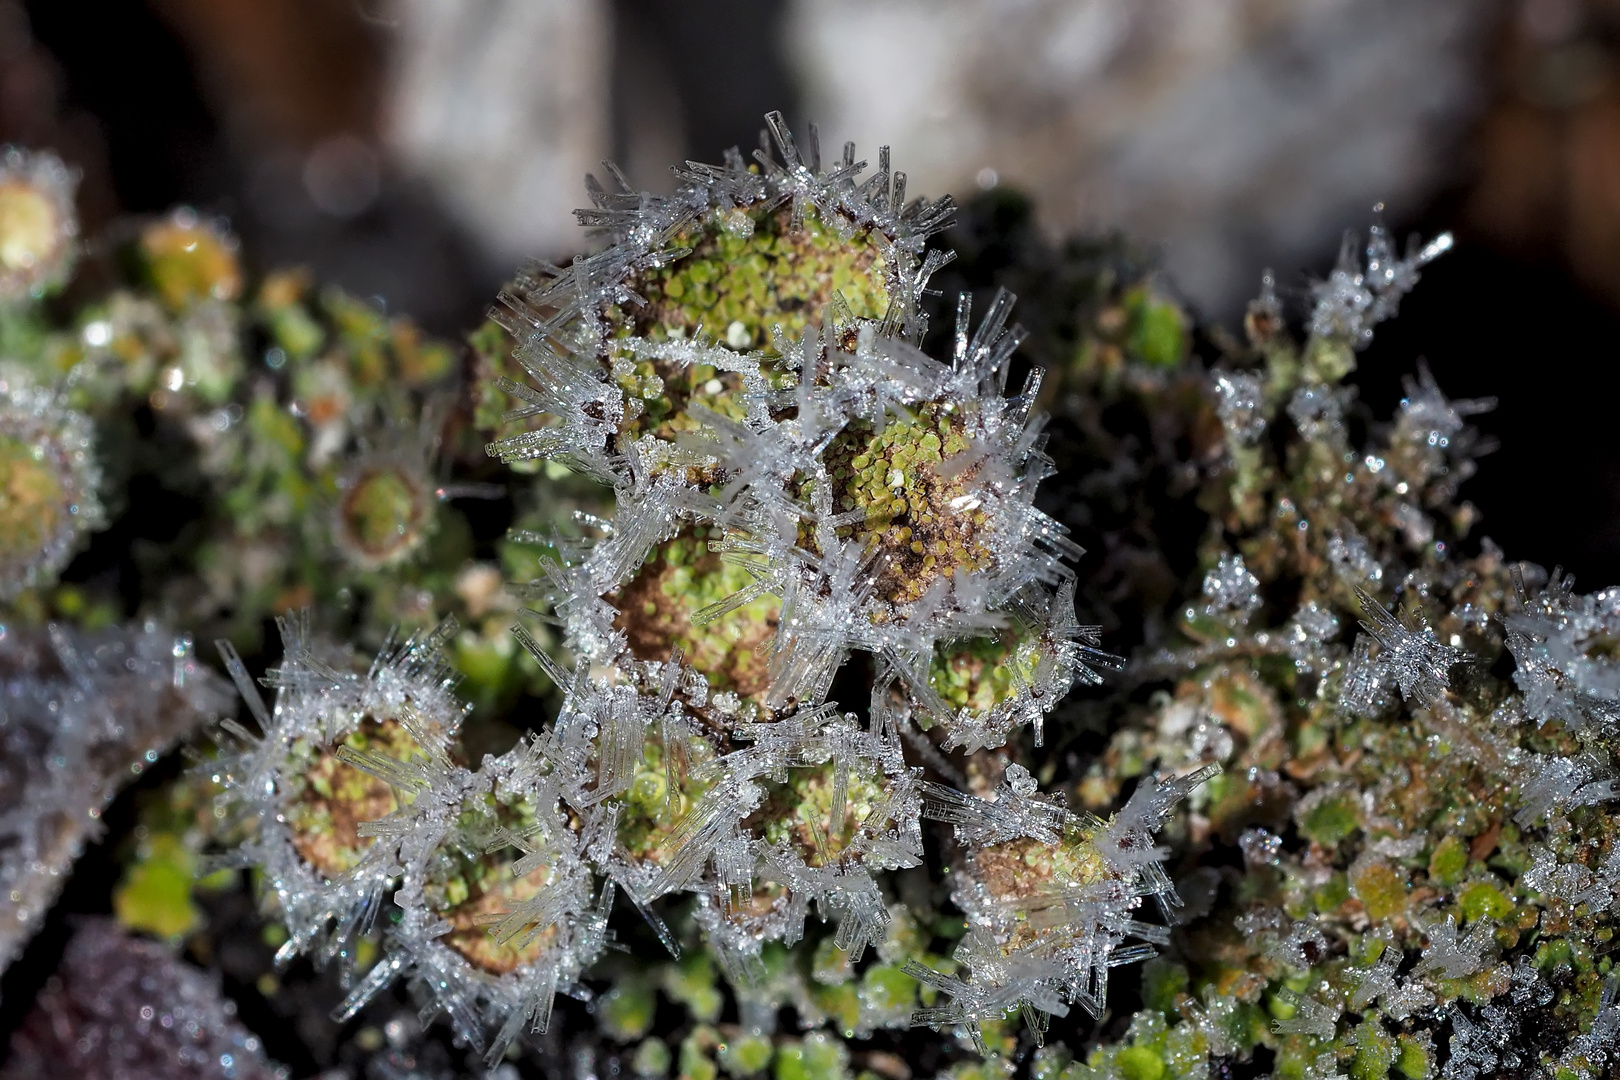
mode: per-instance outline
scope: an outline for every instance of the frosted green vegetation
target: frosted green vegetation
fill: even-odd
[[[0,588],[9,625],[119,622],[130,606],[58,575],[121,496],[105,445],[145,446],[118,421],[134,405],[185,448],[198,524],[146,563],[138,605],[214,635],[248,716],[224,722],[142,836],[116,905],[126,924],[177,937],[198,925],[183,875],[250,868],[285,963],[306,955],[344,984],[339,1022],[382,1008],[399,981],[491,1070],[545,1044],[559,1008],[595,1017],[587,1051],[638,1077],[906,1080],[924,1059],[958,1080],[1213,1077],[1599,1078],[1620,1071],[1620,979],[1610,957],[1620,878],[1613,743],[1620,729],[1620,593],[1587,593],[1474,537],[1477,514],[1458,491],[1489,447],[1468,425],[1489,402],[1449,401],[1420,366],[1388,423],[1366,423],[1345,380],[1371,336],[1450,238],[1397,253],[1380,226],[1314,288],[1298,330],[1267,278],[1244,326],[1195,359],[1186,318],[1120,245],[1036,252],[1040,336],[1013,325],[1010,293],[944,297],[954,322],[930,336],[926,294],[952,260],[939,243],[954,207],[907,196],[904,174],[793,138],[775,113],[755,158],[681,167],[669,198],[591,182],[593,253],[518,276],[465,359],[398,318],[286,272],[251,280],[225,227],[183,210],[139,230],[119,281],[69,317],[40,303],[73,269],[70,176],[13,153],[0,177],[0,329],[7,397],[0,401]],[[1089,497],[1133,543],[1095,555],[1109,593],[1087,591],[1084,555],[1060,520],[1089,521]],[[1138,610],[1153,643],[1125,662],[1077,614],[1077,599],[1105,619]],[[1197,572],[1181,583],[1155,523],[1170,504],[1196,523]],[[457,498],[503,499],[515,524],[480,557]],[[247,669],[267,615],[278,619],[283,654],[259,681]],[[1096,753],[1069,751],[1086,722],[1100,732]],[[1045,408],[1071,443],[1048,453]]]

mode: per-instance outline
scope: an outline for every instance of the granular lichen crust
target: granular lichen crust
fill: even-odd
[[[632,308],[621,333],[663,338],[687,338],[702,332],[738,350],[771,348],[773,329],[779,327],[789,340],[796,340],[807,324],[818,323],[835,295],[855,318],[881,319],[889,303],[887,239],[864,226],[846,237],[823,224],[817,211],[809,209],[796,229],[788,206],[715,209],[699,226],[673,236],[671,246],[690,249],[690,254],[631,278],[629,288],[647,302]]]
[[[547,866],[536,867],[521,877],[514,877],[512,848],[492,848],[497,827],[521,834],[534,823],[535,809],[520,797],[501,797],[488,793],[471,796],[463,804],[455,830],[431,857],[423,890],[430,911],[453,927],[443,941],[478,970],[495,975],[509,974],[539,959],[555,933],[548,936],[544,927],[529,940],[502,940],[490,931],[493,924],[524,901],[535,897],[550,883],[551,871]]]
[[[883,796],[881,777],[850,770],[840,818],[834,821],[836,766],[830,762],[815,768],[795,771],[785,784],[769,784],[765,801],[747,825],[759,828],[768,843],[791,845],[808,866],[819,867],[833,863],[851,845]]]
[[[1010,698],[1019,686],[1029,684],[1035,676],[1035,665],[1032,654],[1034,643],[1030,638],[1008,634],[1000,637],[980,637],[942,645],[936,650],[929,669],[930,684],[943,701],[952,708],[987,712]]]
[[[295,850],[316,872],[331,879],[354,867],[373,841],[359,834],[359,824],[380,819],[394,812],[399,806],[396,790],[381,779],[337,757],[336,746],[318,747],[308,739],[300,739],[289,749],[287,779],[285,815]],[[354,750],[376,752],[402,762],[426,759],[422,749],[396,720],[367,718],[337,744]]]
[[[961,431],[962,418],[957,403],[927,403],[916,410],[913,419],[893,419],[880,430],[862,421],[850,424],[834,438],[823,459],[832,483],[833,504],[841,513],[862,515],[856,523],[838,527],[840,538],[852,536],[879,551],[876,592],[895,605],[915,602],[942,576],[981,571],[992,563],[990,542],[983,532],[989,518],[972,493],[974,468],[953,460],[969,449]]]
[[[674,538],[654,548],[633,578],[606,599],[617,611],[613,625],[626,633],[632,655],[644,661],[664,661],[678,648],[682,661],[705,676],[713,690],[734,692],[748,699],[761,694],[768,685],[768,657],[762,648],[776,632],[781,602],[771,595],[762,597],[718,619],[695,627],[692,615],[738,591],[754,580],[744,568],[724,562],[707,544],[719,531],[704,529]]]

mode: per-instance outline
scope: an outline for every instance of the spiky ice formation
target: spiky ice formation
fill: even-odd
[[[979,799],[931,785],[924,815],[951,823],[966,856],[951,898],[967,915],[968,931],[953,956],[964,972],[949,976],[912,961],[907,972],[949,995],[951,1003],[918,1013],[918,1023],[966,1026],[983,1053],[980,1025],[1019,1009],[1037,1035],[1045,1031],[1051,1016],[1067,1016],[1071,1002],[1097,1018],[1107,1006],[1108,969],[1152,957],[1170,939],[1167,927],[1134,917],[1144,898],[1153,896],[1165,916],[1182,904],[1162,866],[1163,851],[1153,840],[1175,805],[1221,769],[1213,763],[1182,776],[1145,777],[1123,808],[1107,822],[1068,811],[1061,801],[1038,795],[1036,780],[1022,767],[1013,763],[992,800]]]
[[[257,707],[267,737],[245,742],[221,776],[259,818],[281,815],[240,857],[262,866],[295,918],[286,952],[332,953],[388,889],[400,916],[385,928],[386,953],[338,1011],[349,1017],[401,976],[494,1064],[524,1030],[545,1030],[557,993],[589,997],[580,980],[612,940],[607,920],[615,895],[626,896],[674,953],[665,897],[688,896],[707,949],[753,1009],[769,997],[765,947],[800,943],[812,913],[833,924],[828,941],[851,964],[876,945],[896,986],[906,985],[895,928],[910,918],[885,895],[883,873],[922,865],[923,769],[906,755],[1001,746],[1021,726],[1035,727],[1076,679],[1114,662],[1074,615],[1073,546],[1032,500],[1048,468],[1032,409],[1038,375],[1013,399],[1002,394],[1021,331],[1006,327],[1012,298],[1001,293],[976,328],[962,298],[951,361],[941,364],[918,349],[925,321],[916,299],[945,256],[922,251],[949,204],[904,203],[904,179],[886,166],[864,183],[852,152],[827,172],[770,117],[780,162],[761,151],[757,168],[687,166],[673,198],[594,191],[597,208],[581,214],[615,243],[503,295],[519,361],[535,384],[502,383],[527,403],[507,420],[537,424],[490,447],[508,461],[548,458],[611,485],[617,506],[611,519],[580,518],[598,538],[518,536],[552,550],[527,593],[548,602],[577,663],[567,668],[520,625],[514,632],[564,695],[557,719],[507,753],[471,767],[448,746],[406,759],[334,743],[332,674],[300,660],[282,663],[275,715]],[[1142,896],[1168,891],[1149,836],[1162,806],[1097,840],[1110,898],[1066,930],[1063,946],[1121,964],[1148,952],[1116,949]],[[331,762],[286,750],[295,734],[394,794],[392,802],[358,800],[345,864],[315,865],[308,836],[319,818],[288,813],[290,794],[333,781]],[[834,676],[855,650],[876,658],[869,716],[863,720],[826,699]],[[1051,1011],[1104,985],[1090,966],[1077,967],[1040,992],[1007,988],[1008,1002]],[[860,1025],[906,1023],[912,991],[896,991],[895,1003],[861,1012]],[[303,713],[324,718],[318,732],[285,725]]]
[[[365,826],[395,811],[425,789],[412,771],[427,763],[450,770],[449,752],[466,711],[451,690],[450,672],[438,648],[455,629],[449,621],[428,634],[383,651],[362,673],[349,655],[313,639],[306,618],[289,616],[278,619],[284,650],[282,662],[265,680],[276,690],[274,705],[267,707],[232,646],[222,641],[218,648],[258,730],[250,730],[234,720],[225,720],[216,736],[220,753],[200,766],[223,789],[219,806],[248,836],[224,864],[258,867],[288,932],[282,959],[309,952],[321,963],[336,957],[346,966],[352,963],[355,940],[376,918],[397,875],[395,847],[377,843]]]
[[[687,165],[669,198],[592,188],[596,207],[580,215],[613,243],[565,269],[547,268],[503,293],[500,319],[518,341],[515,355],[532,382],[502,381],[525,404],[507,419],[541,421],[489,447],[507,462],[546,457],[614,485],[618,507],[600,542],[563,553],[565,565],[539,591],[563,612],[571,643],[595,664],[617,663],[628,649],[642,660],[664,659],[650,650],[675,635],[643,629],[643,619],[770,645],[767,664],[739,683],[734,659],[687,655],[718,691],[742,685],[763,714],[819,705],[851,651],[868,651],[905,703],[904,722],[943,727],[948,746],[998,746],[1016,727],[1038,723],[1076,678],[1092,680],[1109,659],[1074,618],[1069,560],[1081,553],[1032,500],[1049,467],[1033,406],[1039,370],[1013,398],[1003,395],[1022,329],[1007,325],[1013,298],[999,293],[976,328],[965,296],[958,302],[953,353],[944,364],[919,351],[927,320],[918,303],[929,278],[950,256],[923,246],[950,219],[950,200],[906,202],[904,174],[891,172],[885,147],[877,173],[862,182],[853,146],[824,170],[814,130],[803,152],[775,113],[753,166],[734,154],[723,167]],[[648,575],[662,574],[671,542],[705,546],[742,577],[740,587],[674,619]]]
[[[101,476],[91,424],[84,415],[67,407],[55,392],[19,381],[14,373],[0,372],[0,600],[9,599],[22,589],[53,581],[74,553],[84,535],[102,524],[103,514],[98,492]]]
[[[101,813],[123,785],[151,765],[174,744],[228,704],[228,690],[193,656],[190,640],[149,624],[122,630],[79,632],[56,626],[37,632],[13,626],[0,633],[0,970],[7,966],[39,926],[84,844],[99,835]]]

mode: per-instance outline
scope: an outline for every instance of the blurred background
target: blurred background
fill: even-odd
[[[914,192],[960,198],[1003,186],[1033,195],[1043,227],[1054,236],[1117,228],[1158,247],[1167,286],[1207,322],[1235,325],[1265,266],[1297,297],[1330,268],[1344,229],[1364,229],[1377,202],[1397,231],[1455,229],[1460,239],[1366,356],[1356,382],[1376,411],[1387,413],[1420,355],[1452,396],[1499,396],[1501,406],[1481,424],[1505,445],[1464,491],[1485,511],[1485,530],[1514,556],[1572,567],[1588,587],[1620,579],[1620,447],[1611,436],[1620,333],[1620,0],[828,0],[0,0],[0,142],[53,147],[84,173],[80,204],[90,236],[119,214],[156,212],[182,202],[229,218],[258,266],[298,264],[448,334],[473,327],[500,282],[525,256],[564,259],[586,242],[569,212],[583,200],[582,175],[611,156],[641,188],[669,190],[671,163],[756,144],[762,112],[779,107],[797,128],[814,118],[828,151],[853,138],[866,158],[889,143]]]

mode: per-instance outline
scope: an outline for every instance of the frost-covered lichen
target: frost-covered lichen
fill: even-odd
[[[332,1005],[379,1075],[407,1067],[435,1015],[492,1071],[529,1053],[553,1074],[718,1080],[905,1080],[908,1070],[968,1080],[1188,1077],[1602,1077],[1619,1068],[1620,980],[1609,954],[1619,896],[1619,603],[1472,540],[1478,516],[1459,491],[1491,444],[1469,425],[1490,403],[1449,400],[1420,365],[1387,424],[1368,418],[1345,378],[1443,240],[1398,255],[1381,227],[1312,291],[1303,341],[1269,277],[1238,339],[1191,323],[1121,241],[1043,246],[994,193],[954,237],[976,262],[962,269],[937,245],[951,206],[908,198],[884,151],[872,176],[850,148],[832,164],[775,118],[755,160],[683,166],[671,197],[592,188],[595,252],[514,281],[466,360],[399,317],[285,271],[258,277],[223,223],[184,211],[133,226],[106,276],[0,303],[4,377],[95,434],[112,512],[136,485],[197,513],[108,572],[19,571],[2,613],[1,646],[160,609],[212,629],[246,706],[184,781],[163,786],[119,849],[130,861],[111,904],[124,923],[236,961],[264,934],[252,992],[309,1032]],[[190,646],[147,638],[65,674],[10,679],[0,725],[23,762],[41,755],[53,703],[72,722],[121,658],[156,702]],[[33,559],[69,474],[41,466],[34,439],[5,452],[10,542]],[[1034,299],[1036,334],[1011,325],[1010,283]],[[268,615],[282,615],[279,663],[257,643]],[[928,335],[930,282],[956,319]],[[407,982],[422,1018],[385,1020]],[[1143,642],[1128,665],[1100,650],[1105,641]],[[73,785],[52,765],[47,807]],[[1121,665],[1116,686],[1070,696]]]
[[[0,634],[0,892],[0,968],[10,963],[40,926],[83,846],[100,836],[102,813],[123,785],[145,771],[170,748],[228,705],[228,694],[221,680],[197,662],[189,639],[153,625],[81,633],[60,625],[38,631],[7,625]]]
[[[425,706],[382,717],[295,633],[273,678],[278,702],[217,775],[261,824],[237,858],[265,868],[291,934],[283,952],[339,953],[389,890],[398,916],[385,928],[384,954],[338,1012],[350,1017],[401,975],[493,1066],[524,1030],[545,1031],[557,993],[589,998],[581,982],[614,939],[608,916],[622,893],[673,955],[699,941],[761,1036],[774,1027],[773,1000],[857,1032],[918,1022],[981,1031],[1022,1009],[1037,1031],[1074,1002],[1101,1011],[1108,968],[1152,955],[1165,930],[1133,915],[1146,897],[1178,903],[1151,839],[1173,805],[1215,771],[1205,767],[1149,784],[1110,822],[1068,813],[1017,765],[986,799],[955,792],[947,752],[998,747],[1051,710],[1073,684],[1117,663],[1074,615],[1074,546],[1033,498],[1049,469],[1034,408],[1039,372],[1008,398],[1008,369],[1024,332],[1008,324],[1012,297],[999,293],[977,325],[963,295],[948,362],[923,353],[922,289],[948,257],[925,247],[951,208],[906,197],[883,152],[877,175],[862,182],[853,150],[824,170],[813,141],[803,152],[773,114],[774,157],[681,169],[682,186],[668,199],[593,189],[597,209],[580,214],[613,242],[597,253],[517,284],[502,297],[526,381],[501,384],[527,404],[504,421],[527,426],[489,448],[508,462],[543,459],[611,486],[612,514],[577,516],[594,537],[518,530],[513,540],[550,550],[521,591],[549,607],[566,652],[521,622],[513,631],[562,693],[559,712],[503,754],[466,762],[448,719],[424,729]],[[934,955],[886,875],[924,866],[922,819],[932,816],[995,833],[957,880],[972,927],[953,961]],[[996,874],[1028,839],[1064,845],[1037,894]],[[644,992],[624,981],[599,1007],[626,1040],[647,1029],[631,1017]],[[408,663],[436,673],[438,635],[378,663],[371,683]],[[854,655],[870,658],[855,669],[864,716],[829,696]],[[721,1050],[726,1071],[755,1072],[772,1056]],[[784,949],[816,955],[812,979]],[[381,493],[363,505],[392,521]],[[983,890],[961,892],[982,870]]]
[[[1425,370],[1409,381],[1395,421],[1357,442],[1347,418],[1354,392],[1341,383],[1362,347],[1443,240],[1397,259],[1381,228],[1373,231],[1364,266],[1349,256],[1315,294],[1308,339],[1292,340],[1269,282],[1250,314],[1248,346],[1230,346],[1199,404],[1175,397],[1175,379],[1144,364],[1114,387],[1091,383],[1123,409],[1125,400],[1193,433],[1213,419],[1220,427],[1197,498],[1210,515],[1198,552],[1202,590],[1175,609],[1174,638],[1136,661],[1126,685],[1160,687],[1146,707],[1120,703],[1109,748],[1079,787],[1083,802],[1106,806],[1134,774],[1196,760],[1225,766],[1167,827],[1201,909],[1172,934],[1139,1020],[1207,1050],[1207,1063],[1190,1070],[1168,1044],[1134,1037],[1066,1068],[1082,1076],[1192,1075],[1268,1053],[1275,1076],[1608,1076],[1616,980],[1608,958],[1620,852],[1611,724],[1606,712],[1604,593],[1579,598],[1564,579],[1508,562],[1490,541],[1468,542],[1477,514],[1457,492],[1488,445],[1465,422],[1490,403],[1448,401]],[[1216,871],[1228,844],[1242,852],[1244,872]]]
[[[104,523],[99,491],[101,471],[91,425],[85,416],[65,406],[58,394],[28,385],[17,373],[0,373],[0,599],[8,599],[22,589],[51,582],[75,552],[85,535]]]
[[[38,297],[60,284],[71,268],[79,227],[73,199],[78,177],[52,152],[29,152],[10,146],[0,146],[0,305]]]

